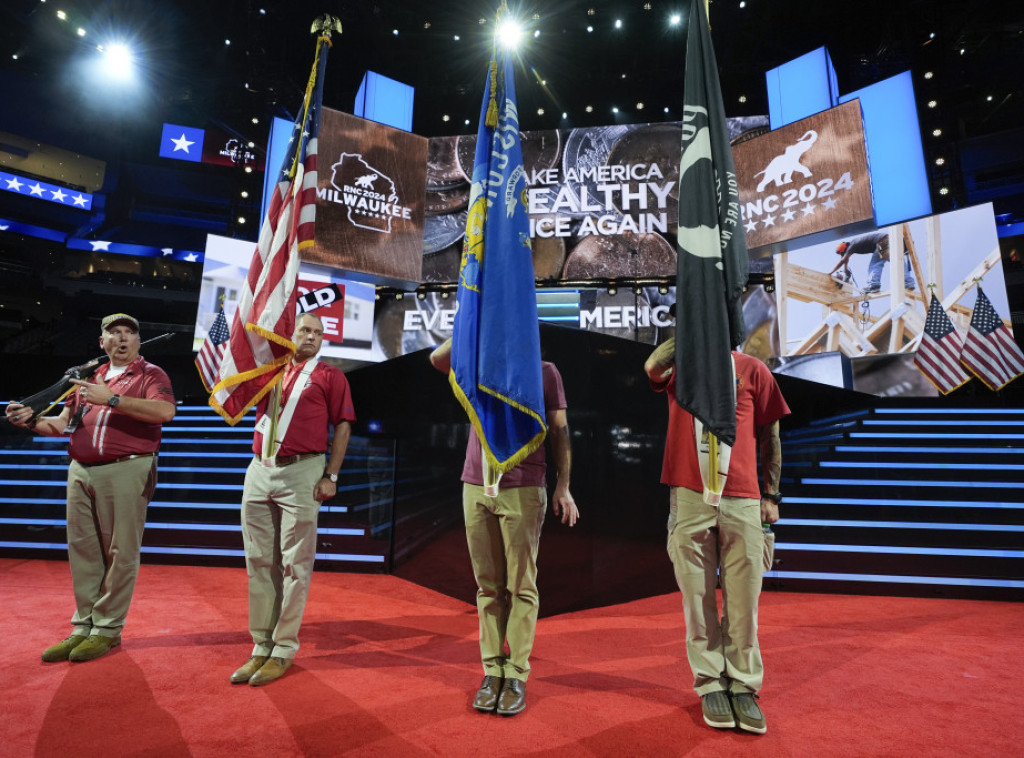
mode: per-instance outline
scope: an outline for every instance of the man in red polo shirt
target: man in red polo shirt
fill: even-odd
[[[644,365],[654,390],[667,393],[669,419],[661,482],[670,487],[670,513],[668,523],[668,550],[682,598],[685,618],[687,654],[706,724],[715,728],[737,727],[759,735],[767,731],[765,718],[756,701],[764,677],[757,635],[757,614],[767,547],[763,525],[779,519],[781,455],[778,420],[790,412],[771,371],[758,359],[736,352],[732,352],[736,385],[736,440],[730,450],[721,449],[719,471],[725,474],[720,492],[702,471],[710,466],[706,443],[692,415],[678,405],[675,398],[675,341],[672,337],[652,352]],[[721,582],[723,605],[720,617],[715,587]],[[757,476],[760,453],[761,479]]]
[[[88,661],[99,657],[118,645],[135,586],[147,507],[157,483],[157,457],[163,424],[174,418],[176,408],[170,381],[165,372],[139,355],[140,341],[138,320],[121,312],[102,319],[99,345],[111,360],[97,370],[90,381],[73,380],[78,387],[59,416],[33,418],[33,409],[12,402],[5,412],[9,421],[46,436],[70,435],[69,454],[71,458],[67,488],[67,537],[76,608],[72,618],[73,634],[42,652],[43,661]]]
[[[316,360],[323,341],[323,323],[315,314],[300,314],[293,339],[297,352],[285,371],[276,428],[276,444],[268,452],[265,436],[271,430],[267,398],[259,404],[253,446],[254,458],[247,469],[241,507],[243,535],[249,581],[249,625],[254,647],[249,660],[229,677],[232,684],[264,685],[281,677],[292,663],[299,647],[298,635],[312,575],[317,542],[317,522],[320,503],[333,497],[355,418],[348,382],[341,370]],[[330,426],[335,427],[329,454],[325,461]]]

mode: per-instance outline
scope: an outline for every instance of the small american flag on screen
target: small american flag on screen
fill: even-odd
[[[959,363],[960,343],[956,330],[936,296],[932,294],[923,336],[915,357],[914,364],[942,394],[946,394],[966,383],[972,378]]]
[[[993,390],[998,390],[1024,373],[1024,353],[1015,341],[1012,333],[1004,324],[979,286],[977,290],[977,300],[960,358],[961,363]]]
[[[229,331],[223,307],[221,307],[208,333],[207,338],[197,356],[195,363],[207,392],[211,391],[218,379],[219,369],[229,335]]]

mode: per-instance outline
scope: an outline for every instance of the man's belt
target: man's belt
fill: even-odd
[[[282,467],[294,464],[300,461],[323,455],[322,453],[303,453],[289,456],[276,456],[274,460],[273,467]],[[262,461],[260,454],[254,454],[257,461]]]
[[[85,467],[90,467],[107,465],[141,458],[148,458],[157,456],[157,452],[149,452],[147,453],[131,454],[118,457],[110,460],[90,463],[79,462],[79,464]]]

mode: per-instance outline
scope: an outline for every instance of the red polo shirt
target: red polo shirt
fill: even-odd
[[[723,495],[738,497],[761,498],[758,473],[756,429],[772,423],[791,412],[771,372],[765,364],[758,359],[734,351],[737,401],[736,416],[736,443],[732,448],[729,470]],[[652,384],[654,390],[666,392],[669,408],[669,420],[661,482],[670,486],[679,486],[699,492],[703,491],[691,414],[680,407],[675,399],[675,372],[666,383]]]
[[[546,486],[546,452],[543,444],[538,449],[501,478],[498,489],[526,486],[541,487]],[[567,408],[562,379],[555,365],[549,362],[542,362],[543,393],[546,412]],[[471,426],[471,432],[468,444],[462,477],[463,482],[483,486],[482,465],[482,450],[475,428]]]
[[[85,411],[79,426],[70,436],[69,453],[73,460],[88,464],[108,462],[125,455],[158,452],[162,428],[161,424],[134,419],[119,409],[103,405],[85,404]],[[174,404],[175,400],[169,378],[162,369],[139,356],[119,375],[108,381],[105,377],[110,367],[110,363],[100,366],[95,376],[101,376],[114,393],[127,397],[164,400]],[[67,403],[73,418],[81,404],[79,393],[75,392]]]
[[[348,382],[343,372],[331,365],[318,361],[309,377],[305,380],[307,385],[300,395],[287,432],[276,455],[282,457],[308,453],[324,453],[328,448],[329,425],[335,426],[343,421],[354,423],[356,419]],[[283,410],[300,377],[301,370],[305,366],[305,362],[294,366],[289,365],[284,377],[281,406]],[[255,431],[252,450],[257,455],[263,455],[263,432]],[[258,404],[257,421],[261,420],[266,413],[269,402],[269,395]]]

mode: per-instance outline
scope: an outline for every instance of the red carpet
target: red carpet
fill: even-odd
[[[263,688],[228,685],[228,675],[248,657],[244,570],[143,565],[123,645],[97,662],[42,664],[40,651],[68,634],[72,599],[67,565],[61,562],[0,560],[0,599],[5,610],[3,667],[0,671],[0,706],[4,722],[0,755],[89,758],[93,756],[680,756],[1021,756],[1024,726],[1016,711],[1021,688],[1012,675],[1024,626],[1024,607],[1011,603],[771,593],[763,595],[761,644],[768,669],[762,699],[770,730],[763,737],[705,727],[684,656],[681,607],[674,594],[540,620],[525,713],[510,719],[475,713],[468,703],[480,679],[474,607],[390,576],[318,573],[313,584],[297,662],[283,679]]]

